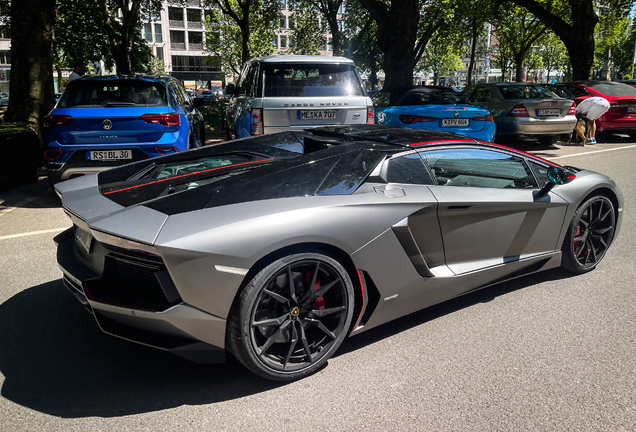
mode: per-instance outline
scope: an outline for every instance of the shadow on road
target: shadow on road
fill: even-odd
[[[172,355],[124,341],[101,333],[91,315],[82,308],[58,280],[27,289],[0,305],[0,371],[6,376],[1,392],[4,398],[37,411],[65,418],[74,418],[94,416],[108,417],[158,411],[184,405],[201,405],[239,398],[269,390],[282,385],[260,379],[233,360],[223,365],[197,365]],[[342,355],[459,310],[541,282],[569,277],[570,273],[559,270],[552,270],[494,286],[444,303],[410,315],[347,340],[337,355]]]
[[[38,181],[29,184],[25,184],[5,190],[0,190],[0,209],[12,207],[25,208],[53,208],[61,206],[60,199],[51,187],[46,177],[40,177]]]

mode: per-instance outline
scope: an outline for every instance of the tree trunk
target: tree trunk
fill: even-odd
[[[56,67],[57,79],[57,92],[61,93],[62,91],[62,70],[60,67]]]
[[[384,63],[385,80],[384,88],[403,85],[412,85],[415,53],[415,45],[417,37],[418,22],[420,17],[418,0],[391,0],[390,8],[381,0],[359,0],[362,5],[369,10],[378,25],[378,43],[385,56]]]
[[[466,87],[470,87],[472,84],[472,76],[474,67],[476,52],[477,39],[478,35],[477,28],[477,21],[476,17],[473,17],[472,22],[472,27],[471,50],[470,59],[467,77],[467,82]]]
[[[54,105],[53,64],[53,57],[52,44],[56,5],[55,0],[22,0],[11,2],[11,32],[12,36],[11,53],[12,62],[11,67],[10,94],[9,106],[5,114],[5,121],[14,122],[28,122],[40,135],[42,118],[47,115]]]
[[[328,11],[330,12],[327,18],[332,38],[332,56],[341,56],[341,50],[340,46],[341,46],[340,30],[338,27],[337,13],[337,9],[334,11]]]

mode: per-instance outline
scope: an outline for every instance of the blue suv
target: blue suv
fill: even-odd
[[[204,120],[197,108],[205,103],[200,99],[191,100],[178,80],[171,77],[134,76],[116,77],[83,77],[70,82],[54,109],[45,117],[43,126],[44,148],[44,159],[49,179],[53,183],[127,163],[177,152],[203,145],[205,141]]]

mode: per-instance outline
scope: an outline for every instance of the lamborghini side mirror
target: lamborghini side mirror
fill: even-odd
[[[547,195],[555,185],[560,185],[569,183],[575,179],[576,177],[575,173],[566,169],[559,167],[553,166],[548,169],[547,174],[549,181],[538,193],[538,197],[542,197]]]

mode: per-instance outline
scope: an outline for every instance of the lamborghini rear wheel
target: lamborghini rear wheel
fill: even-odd
[[[576,211],[568,229],[562,248],[562,266],[575,273],[584,273],[594,269],[604,256],[612,241],[615,227],[615,216],[614,207],[610,199],[603,195],[595,195],[582,204]]]
[[[354,292],[351,280],[345,268],[336,260],[328,256],[316,253],[299,253],[277,260],[264,268],[249,282],[235,303],[228,319],[228,350],[251,371],[265,378],[280,381],[290,381],[308,376],[324,366],[343,341],[351,323],[354,305]]]

